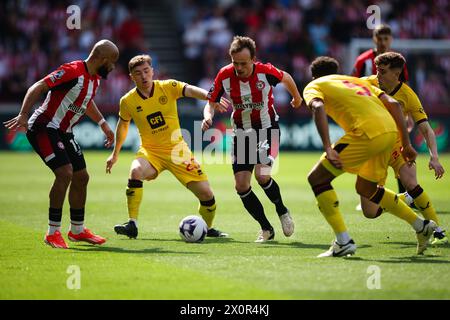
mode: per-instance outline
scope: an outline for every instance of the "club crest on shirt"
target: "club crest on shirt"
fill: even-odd
[[[64,70],[60,70],[56,72],[50,76],[51,81],[54,82],[57,80],[61,79],[62,77],[65,73],[65,71]]]
[[[166,104],[168,100],[167,96],[162,96],[160,97],[159,98],[159,103],[162,104]]]
[[[262,91],[265,87],[265,83],[262,81],[257,81],[256,84],[256,88],[260,91]]]
[[[64,150],[65,148],[64,149],[64,145],[60,140],[58,143],[57,141],[57,145],[60,149]]]

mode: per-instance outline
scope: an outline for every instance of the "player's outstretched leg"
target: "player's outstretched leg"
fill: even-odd
[[[357,246],[350,236],[348,232],[339,208],[339,203],[336,192],[331,185],[331,181],[336,177],[330,172],[319,162],[308,175],[308,181],[310,184],[316,198],[318,207],[328,223],[332,228],[336,236],[335,240],[333,240],[331,247],[325,252],[317,256],[320,258],[325,257],[340,257],[355,254]]]
[[[437,227],[436,223],[431,220],[425,220],[415,214],[410,207],[406,205],[403,201],[399,201],[398,196],[392,191],[383,187],[379,187],[375,194],[369,199],[374,203],[378,204],[387,211],[410,224],[416,232],[417,240],[417,254],[422,254],[426,249],[429,243],[429,239],[433,234]]]
[[[89,177],[86,168],[74,171],[69,191],[70,216],[71,222],[71,227],[68,233],[69,240],[76,242],[81,241],[100,245],[106,242],[106,239],[98,235],[96,235],[84,226],[85,208],[87,188]]]
[[[432,245],[439,245],[448,243],[448,239],[445,233],[445,230],[440,227],[439,220],[435,209],[431,200],[426,192],[417,184],[416,186],[407,192],[408,196],[407,197],[405,194],[405,201],[407,204],[407,198],[410,197],[415,205],[415,207],[419,209],[425,219],[434,221],[437,225],[436,229],[433,233]]]
[[[260,183],[260,185],[264,191],[267,196],[276,207],[276,211],[279,217],[282,227],[283,232],[286,237],[290,237],[294,233],[295,225],[293,220],[288,209],[284,204],[281,195],[279,186],[273,178],[269,178],[268,182]],[[259,179],[257,177],[258,181],[259,183]]]
[[[117,234],[129,236],[127,237],[131,238],[137,238],[138,234],[137,221],[139,213],[139,208],[142,201],[143,195],[143,181],[135,179],[129,179],[126,191],[128,213],[129,217],[129,221],[122,224],[115,225],[114,230]]]
[[[199,202],[198,212],[206,223],[208,228],[206,237],[228,237],[228,234],[217,229],[213,227],[213,223],[217,207],[215,199],[214,194],[209,184],[208,180],[204,180],[200,181],[191,181],[186,184],[187,188],[198,198]]]

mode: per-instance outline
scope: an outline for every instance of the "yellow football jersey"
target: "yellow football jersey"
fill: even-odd
[[[424,121],[428,120],[428,118],[417,95],[406,83],[400,82],[399,86],[392,91],[394,92],[388,93],[401,104],[403,113],[405,117],[410,114],[416,124]],[[378,79],[376,75],[361,78],[368,80],[373,86],[379,87]]]
[[[363,80],[359,78],[343,75],[338,75],[334,74],[318,78],[308,84],[303,91],[304,100],[307,105],[315,98],[321,99],[324,103],[326,113],[347,133],[358,129],[362,131],[370,138],[372,138],[387,132],[397,132],[397,127],[394,120],[381,101],[378,97],[385,92],[371,85],[367,80]]]
[[[140,93],[137,88],[131,90],[121,98],[119,116],[126,121],[133,119],[138,129],[141,139],[142,146],[151,150],[155,149],[168,151],[172,150],[174,145],[176,145],[183,140],[180,128],[177,107],[177,99],[183,97],[184,90],[186,83],[174,80],[153,80],[153,86],[149,97],[147,98]]]

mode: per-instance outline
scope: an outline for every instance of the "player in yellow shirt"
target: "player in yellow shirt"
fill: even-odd
[[[136,155],[136,159],[131,164],[130,174],[126,191],[129,220],[128,222],[114,227],[116,233],[126,235],[131,238],[136,238],[138,234],[137,222],[139,210],[143,195],[143,180],[154,180],[163,170],[168,170],[199,199],[200,203],[198,211],[208,225],[207,237],[225,237],[229,235],[212,227],[216,209],[215,199],[206,175],[202,170],[182,136],[179,121],[177,109],[177,99],[184,97],[189,97],[206,100],[208,91],[176,80],[153,80],[153,70],[150,55],[139,55],[132,58],[129,63],[130,76],[136,86],[121,98],[120,103],[119,119],[116,130],[114,150],[107,160],[105,172],[110,173],[113,166],[117,161],[122,146],[127,136],[130,120],[134,121],[138,129],[141,139],[141,146]],[[222,100],[225,105],[229,102]]]
[[[398,101],[402,107],[403,115],[406,118],[409,114],[426,141],[430,156],[429,165],[429,169],[434,171],[436,180],[442,178],[445,171],[439,160],[436,142],[435,134],[428,121],[428,118],[419,99],[413,90],[405,83],[400,81],[400,75],[406,62],[404,58],[401,54],[393,52],[388,52],[375,57],[375,63],[377,70],[377,75],[367,77],[362,79],[367,79],[371,84],[380,88]],[[406,201],[409,206],[412,202],[419,209],[425,218],[436,222],[438,226],[433,235],[432,245],[449,243],[444,230],[439,225],[439,221],[433,205],[428,195],[417,182],[417,174],[415,165],[409,167],[401,155],[401,141],[398,139],[391,154],[389,164],[394,170],[396,176],[406,188],[407,192],[399,195],[402,200]]]
[[[339,209],[339,202],[331,183],[335,178],[346,171],[357,175],[356,190],[360,196],[363,211],[366,217],[376,217],[381,214],[383,208],[409,223],[417,233],[417,253],[421,255],[427,246],[429,238],[437,226],[434,221],[421,219],[404,202],[400,201],[395,193],[381,185],[386,178],[390,154],[400,132],[403,149],[401,154],[410,164],[414,161],[417,154],[411,144],[398,102],[365,80],[337,74],[339,65],[335,59],[328,57],[318,57],[311,65],[311,72],[314,80],[304,88],[304,100],[313,113],[313,117],[322,140],[325,151],[321,158],[308,175],[308,180],[316,197],[319,208],[322,213],[335,232],[336,237],[329,250],[319,255],[319,257],[345,256],[356,252],[356,245],[349,234]],[[332,147],[329,135],[327,115],[345,130],[345,134]]]

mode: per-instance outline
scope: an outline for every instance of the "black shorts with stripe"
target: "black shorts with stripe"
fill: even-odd
[[[59,130],[45,127],[40,128],[33,127],[27,131],[26,135],[33,148],[38,154],[47,166],[53,171],[58,168],[67,164],[71,164],[74,172],[85,169],[86,167],[86,163],[81,148],[74,138],[73,133],[65,133]]]
[[[234,173],[242,171],[253,171],[255,164],[264,164],[272,167],[272,165],[279,152],[280,138],[280,130],[277,123],[273,126],[266,129],[253,129],[249,132],[239,129],[235,130],[233,139],[232,150],[232,167]]]

